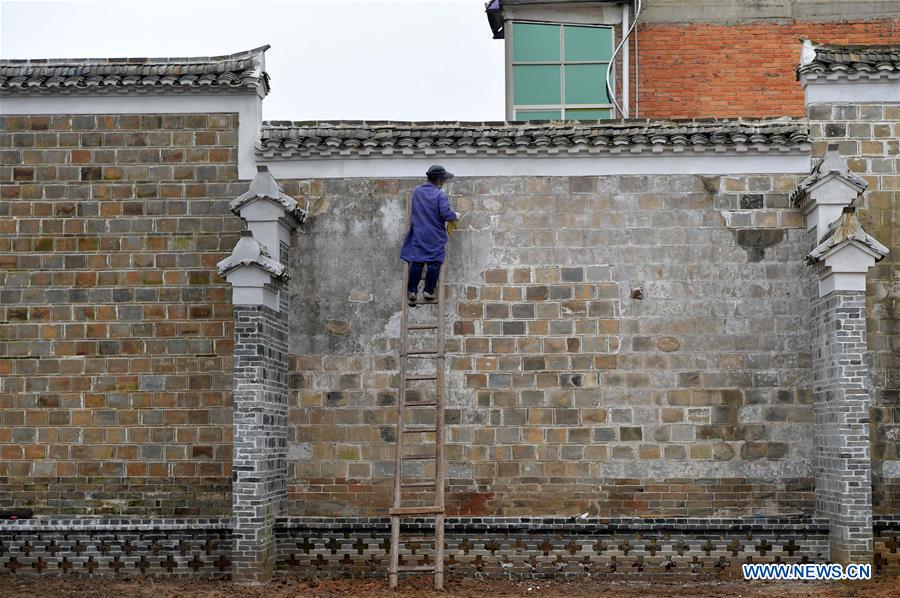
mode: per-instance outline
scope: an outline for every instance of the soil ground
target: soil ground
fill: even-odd
[[[130,580],[114,580],[97,578],[47,577],[0,577],[0,596],[16,598],[73,597],[107,598],[217,598],[237,596],[250,598],[341,597],[397,596],[422,598],[439,596],[444,598],[494,596],[539,596],[543,598],[602,596],[630,598],[675,597],[703,598],[725,596],[729,598],[857,597],[876,598],[897,598],[900,594],[900,577],[861,582],[765,582],[728,579],[657,579],[639,578],[504,581],[463,578],[449,580],[445,592],[433,592],[430,578],[405,579],[397,591],[389,590],[386,580],[311,580],[284,576],[264,586],[237,586],[229,582],[194,579],[165,579],[141,578]]]

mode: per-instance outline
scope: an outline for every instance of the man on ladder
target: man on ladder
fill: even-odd
[[[441,188],[453,175],[437,164],[427,170],[428,182],[417,187],[411,198],[408,215],[410,227],[400,254],[407,263],[408,275],[404,279],[406,295],[402,304],[399,359],[400,378],[393,501],[391,510],[390,587],[397,588],[400,573],[434,573],[434,588],[443,590],[444,508],[444,464],[443,460],[444,420],[444,283],[440,273],[449,232],[461,216],[450,208],[449,197]],[[434,543],[434,564],[412,565],[400,564],[400,545],[409,542]],[[401,539],[401,517],[435,516],[434,537],[410,538]],[[423,300],[434,307],[434,316],[429,323],[410,323],[410,309],[418,304],[418,287],[426,267]],[[404,479],[405,463],[434,461],[434,479],[422,479],[423,471],[418,479]],[[404,489],[433,492],[433,505],[423,505],[420,499],[409,497],[415,504],[410,506],[404,498]],[[434,409],[434,423],[425,426],[407,422],[405,416],[409,410],[414,419],[425,416],[420,409]],[[433,346],[423,347],[428,339],[417,337],[411,342],[408,334],[412,332],[430,331],[434,333]],[[433,371],[426,371],[427,360],[433,360]],[[410,368],[410,360],[416,361],[416,367]],[[433,393],[428,392],[429,384],[433,384]]]
[[[424,302],[436,302],[435,293],[441,266],[445,258],[445,248],[448,238],[445,224],[459,220],[460,214],[452,210],[448,196],[441,188],[454,175],[439,165],[432,165],[426,173],[428,182],[418,186],[413,192],[411,203],[410,227],[402,247],[400,257],[409,264],[409,274],[407,286],[408,300],[410,307],[417,303],[419,284],[423,271],[427,265],[423,293]]]

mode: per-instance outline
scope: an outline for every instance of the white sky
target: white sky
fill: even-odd
[[[265,55],[273,89],[263,103],[265,120],[358,119],[431,120],[502,120],[504,116],[503,41],[492,39],[481,0],[260,1],[104,2],[1,1],[0,6],[0,55],[4,58],[137,57],[200,56],[228,54],[267,44],[272,46]]]

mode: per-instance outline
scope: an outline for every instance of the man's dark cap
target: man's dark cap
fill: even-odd
[[[450,179],[454,177],[454,175],[446,170],[443,166],[439,165],[433,165],[426,171],[426,176],[430,179],[434,178],[443,179]]]

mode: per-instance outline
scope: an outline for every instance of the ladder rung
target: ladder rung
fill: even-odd
[[[396,507],[390,509],[390,515],[395,516],[413,515],[438,514],[444,513],[444,507],[436,506],[423,506],[419,507]]]
[[[403,429],[403,433],[436,433],[437,429],[434,427],[410,427]]]
[[[414,488],[419,488],[434,487],[435,483],[434,479],[429,481],[409,482],[401,482],[401,487]]]
[[[404,407],[420,407],[437,406],[437,403],[433,402],[408,402],[404,403]]]
[[[406,538],[400,537],[400,543],[413,543],[411,542],[420,543],[435,543],[436,541],[434,537],[424,536],[411,536]]]
[[[402,460],[409,461],[416,461],[431,460],[436,459],[436,454],[419,454],[415,455],[401,455]]]
[[[409,376],[405,379],[408,381],[437,381],[437,375],[430,375],[428,376]]]
[[[437,355],[438,351],[434,349],[428,349],[426,350],[416,350],[408,351],[406,355],[408,356],[423,355]]]
[[[398,566],[396,570],[400,573],[406,572],[410,573],[421,572],[431,572],[435,571],[435,567],[432,565],[420,565],[418,566]]]
[[[439,328],[437,325],[429,324],[414,324],[407,327],[408,330],[431,330]]]

